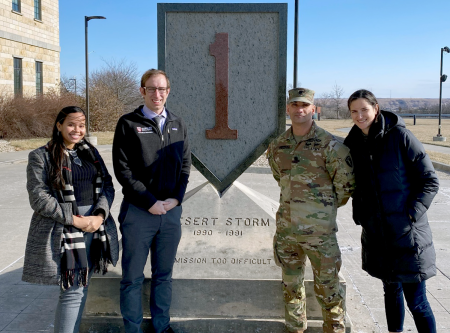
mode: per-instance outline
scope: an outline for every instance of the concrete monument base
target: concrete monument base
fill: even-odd
[[[284,329],[284,306],[281,279],[281,268],[276,265],[273,258],[273,236],[276,230],[276,222],[275,215],[278,208],[279,189],[268,168],[251,168],[239,177],[220,199],[215,190],[197,170],[192,170],[181,217],[182,235],[174,265],[173,280],[173,298],[170,313],[174,328],[177,333],[264,332],[282,333]],[[121,270],[120,260],[116,268],[111,268],[104,277],[92,277],[82,325],[81,332],[124,332],[120,312],[119,297]],[[305,284],[307,302],[308,332],[322,332],[322,312],[314,294],[313,274],[309,261],[307,261]],[[144,328],[151,326],[149,308],[151,270],[148,264],[143,271],[146,277],[143,290],[144,332],[152,332]],[[347,319],[347,332],[351,332],[351,321]],[[341,281],[345,290],[345,281],[341,275]]]
[[[241,332],[278,333],[284,332],[284,307],[281,280],[248,280],[208,279],[175,279],[173,283],[173,298],[171,310],[171,324],[177,333]],[[81,326],[80,332],[99,333],[106,333],[125,332],[120,314],[119,299],[120,278],[92,278],[87,303]],[[307,276],[305,283],[307,298],[307,306],[308,328],[306,332],[322,332],[322,316],[320,307],[315,298],[311,276]],[[150,279],[146,279],[144,283],[143,297],[144,319],[143,328],[144,332],[152,332],[149,309]],[[346,323],[346,333],[351,333],[351,322],[347,316]],[[309,266],[307,275],[311,275]],[[345,289],[345,281],[341,279]]]
[[[232,319],[209,319],[171,318],[171,327],[178,333],[233,333],[237,332],[244,333],[280,333],[285,332],[284,320],[254,320],[234,318]],[[80,332],[99,333],[125,333],[121,318],[98,317],[94,320],[90,318],[83,319],[81,326]],[[308,320],[308,328],[304,333],[323,333],[322,326],[322,321],[318,320]],[[149,318],[145,318],[142,326],[143,332],[152,332],[152,326]],[[349,319],[347,319],[346,333],[350,333],[350,328]]]
[[[97,146],[97,141],[98,141],[96,136],[86,136],[85,139],[94,146]]]

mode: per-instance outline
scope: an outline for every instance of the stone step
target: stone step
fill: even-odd
[[[179,332],[261,332],[283,332],[284,324],[284,307],[281,280],[207,279],[173,279],[173,299],[170,313],[174,328]],[[90,285],[88,298],[82,323],[82,332],[123,332],[123,326],[120,314],[119,298],[120,278],[93,278]],[[322,315],[320,307],[314,296],[313,282],[305,279],[305,286],[307,298],[307,314],[309,328],[307,332],[322,332]],[[151,326],[149,318],[150,279],[145,279],[143,291],[144,327]],[[347,332],[350,332],[350,320],[347,319]]]
[[[234,333],[238,332],[243,333],[285,333],[284,320],[266,320],[231,318],[227,319],[205,318],[185,318],[171,317],[171,327],[178,333]],[[102,316],[98,317],[93,317],[83,318],[80,329],[80,333],[125,333],[121,317],[109,317]],[[308,327],[305,333],[323,333],[321,320],[308,320]],[[151,322],[149,318],[144,318],[142,328],[144,332],[153,332]],[[351,333],[349,317],[347,318],[346,327],[346,333]]]

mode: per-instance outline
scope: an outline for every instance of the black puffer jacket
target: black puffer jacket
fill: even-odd
[[[419,282],[436,275],[435,252],[432,240],[432,235],[426,212],[438,190],[439,183],[432,164],[422,145],[406,127],[404,121],[394,113],[382,110],[378,121],[371,126],[368,137],[364,137],[361,130],[355,125],[344,142],[349,147],[354,163],[356,189],[353,195],[353,220],[362,226],[362,268],[373,276],[389,282]]]

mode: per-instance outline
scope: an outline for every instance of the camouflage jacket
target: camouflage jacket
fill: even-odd
[[[313,122],[311,130],[297,142],[290,128],[270,144],[267,154],[272,172],[280,187],[280,206],[277,213],[277,232],[286,232],[301,235],[327,235],[337,232],[336,216],[338,208],[347,202],[354,188],[354,181],[353,164],[348,148],[331,134],[319,127]]]

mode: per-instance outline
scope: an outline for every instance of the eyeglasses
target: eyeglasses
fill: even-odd
[[[72,158],[74,163],[81,167],[82,165],[82,163],[80,159],[77,155],[77,152],[74,150],[69,150],[68,148],[68,151]]]
[[[165,94],[169,88],[165,87],[143,87],[143,88],[147,93],[151,93],[152,94],[156,92],[156,90],[158,90],[160,94]]]

